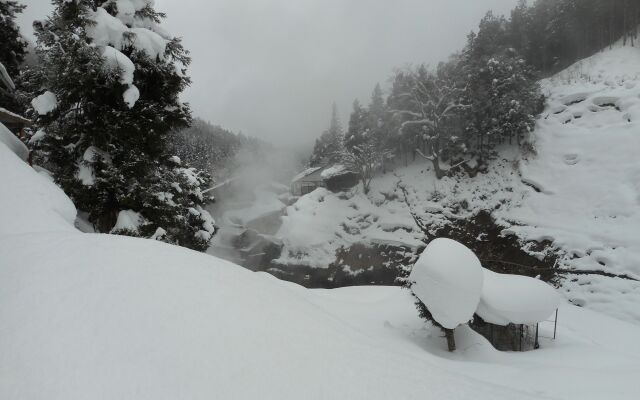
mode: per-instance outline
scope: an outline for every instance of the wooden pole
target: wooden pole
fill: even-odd
[[[555,341],[556,337],[557,322],[558,316],[558,309],[556,309],[554,327],[554,333],[553,338]]]
[[[444,329],[445,336],[447,340],[448,351],[451,352],[455,351],[456,349],[454,333],[454,329]]]

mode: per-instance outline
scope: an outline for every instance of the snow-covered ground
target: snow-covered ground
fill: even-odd
[[[436,180],[428,162],[420,160],[374,179],[369,196],[358,193],[337,196],[322,189],[312,192],[287,209],[288,216],[278,234],[286,246],[279,262],[324,267],[336,259],[335,249],[357,242],[366,244],[381,241],[418,245],[423,236],[408,211],[419,216],[433,232],[453,220],[470,217],[482,210],[489,210],[506,234],[514,234],[524,242],[549,240],[561,254],[560,266],[567,269],[598,271],[640,279],[640,49],[616,45],[576,64],[541,84],[548,97],[548,105],[531,137],[537,153],[523,155],[515,148],[504,148],[486,173],[473,178],[459,177]],[[597,275],[569,275],[560,290],[573,302],[640,325],[640,282]],[[531,255],[543,256],[530,248]]]
[[[520,237],[528,240],[547,238],[567,254],[563,262],[568,267],[585,270],[599,270],[640,279],[640,48],[616,46],[579,62],[556,76],[542,83],[549,96],[548,106],[535,132],[535,143],[538,155],[521,164],[523,178],[538,187],[540,192],[530,191],[522,207],[513,209],[510,216],[511,221],[518,224],[510,229]],[[563,284],[568,296],[577,303],[625,319],[640,323],[640,284],[632,281],[582,275]]]
[[[402,245],[415,248],[424,244],[420,240],[422,235],[414,230],[415,224],[405,204],[397,201],[386,202],[382,196],[379,203],[358,191],[342,194],[338,196],[323,188],[319,188],[311,193],[301,197],[296,203],[287,208],[287,215],[283,217],[283,223],[276,236],[283,239],[285,244],[281,257],[276,261],[281,264],[304,265],[320,268],[326,268],[336,259],[335,252],[341,247],[347,247],[354,243]]]
[[[562,305],[557,341],[542,338],[542,349],[527,353],[499,353],[485,339],[464,327],[457,329],[458,352],[448,354],[441,333],[418,318],[410,292],[399,288],[365,287],[331,290],[309,290],[262,273],[254,273],[218,258],[151,240],[100,234],[87,234],[74,230],[75,211],[69,199],[53,184],[0,144],[0,184],[4,194],[0,201],[0,399],[209,399],[214,398],[261,399],[421,399],[428,398],[451,399],[632,399],[637,397],[640,368],[640,328],[575,306]],[[551,324],[541,326],[542,336],[552,335]]]

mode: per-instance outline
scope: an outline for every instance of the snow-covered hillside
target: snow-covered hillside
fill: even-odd
[[[74,229],[74,209],[68,198],[53,184],[0,144],[0,221],[0,399],[201,399],[222,398],[245,399],[390,399],[471,399],[569,399],[636,398],[640,368],[639,328],[575,306],[562,305],[558,340],[551,342],[552,324],[541,325],[542,349],[527,353],[499,353],[482,337],[465,328],[457,329],[458,351],[449,355],[439,331],[418,318],[409,291],[385,287],[346,288],[338,290],[308,290],[261,273],[254,273],[214,257],[151,240],[99,234],[84,234]]]
[[[640,323],[640,233],[640,57],[640,49],[616,45],[576,64],[541,84],[548,97],[548,104],[531,137],[537,154],[522,155],[513,148],[504,148],[486,173],[473,178],[461,177],[436,180],[428,162],[421,160],[374,179],[371,194],[354,193],[335,195],[320,189],[302,198],[287,210],[287,216],[278,234],[286,245],[279,262],[325,267],[336,259],[336,249],[356,243],[373,244],[383,241],[416,247],[424,236],[413,220],[410,211],[420,218],[432,232],[454,221],[468,219],[481,210],[488,210],[503,229],[502,235],[515,235],[526,244],[522,248],[533,256],[542,257],[546,255],[530,243],[547,241],[560,254],[560,268],[596,272],[596,274],[568,274],[560,289],[573,303],[601,311],[624,320]],[[476,240],[486,240],[481,233]]]
[[[535,141],[538,155],[521,164],[523,179],[535,185],[540,192],[530,192],[522,206],[512,210],[512,222],[518,223],[511,230],[525,240],[549,239],[565,253],[563,264],[574,269],[598,271],[640,279],[640,48],[616,46],[577,63],[551,79],[543,81],[543,87],[549,93],[548,106],[535,132]],[[640,282],[589,275],[579,275],[567,280],[563,286],[568,297],[578,304],[606,312],[612,315],[640,323]]]

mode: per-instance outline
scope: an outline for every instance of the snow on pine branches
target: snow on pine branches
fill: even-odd
[[[187,105],[180,102],[179,95],[191,82],[185,73],[191,59],[179,40],[170,35],[159,25],[165,15],[154,10],[153,0],[54,0],[54,10],[47,20],[36,22],[37,50],[41,60],[38,77],[43,83],[31,96],[38,99],[33,103],[37,125],[45,133],[35,146],[40,158],[52,170],[56,180],[73,200],[79,210],[87,212],[90,220],[99,232],[112,232],[154,238],[204,251],[215,230],[215,224],[203,207],[207,200],[201,191],[211,182],[208,174],[180,164],[172,156],[169,144],[172,133],[191,124],[191,113]],[[123,211],[136,213],[138,223],[133,230],[130,224],[117,224]]]

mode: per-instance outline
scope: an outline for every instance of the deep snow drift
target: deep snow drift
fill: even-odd
[[[253,399],[390,399],[517,399],[635,399],[640,368],[639,328],[574,306],[562,306],[559,338],[555,342],[542,338],[542,350],[526,353],[501,353],[494,350],[483,338],[463,326],[456,332],[459,351],[448,355],[439,332],[418,318],[410,292],[398,288],[366,287],[332,290],[308,290],[261,273],[254,273],[220,259],[151,240],[77,232],[72,225],[76,213],[68,198],[54,185],[0,144],[0,184],[5,190],[0,202],[0,399],[209,399],[214,398]],[[542,336],[551,335],[551,325],[542,325]]]

